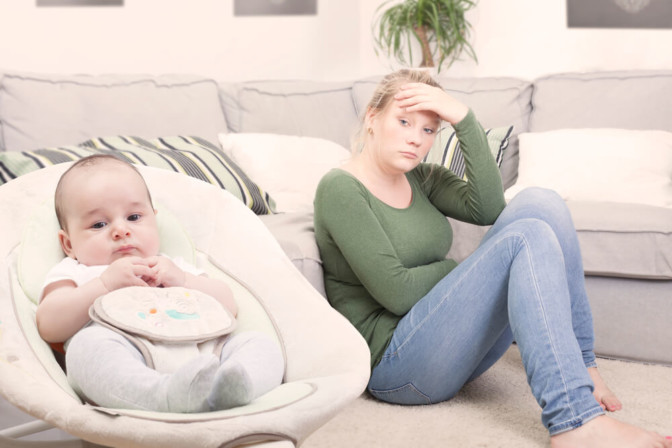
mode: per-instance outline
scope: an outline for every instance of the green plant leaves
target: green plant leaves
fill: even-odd
[[[471,27],[464,14],[477,5],[475,0],[402,0],[387,0],[376,9],[377,18],[373,26],[375,48],[377,55],[381,51],[404,65],[413,66],[413,39],[420,44],[423,56],[420,66],[436,66],[439,71],[444,64],[448,67],[464,53],[477,62],[476,54],[468,40]]]

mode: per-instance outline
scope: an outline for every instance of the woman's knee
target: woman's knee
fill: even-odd
[[[548,256],[553,255],[556,251],[560,256],[562,253],[561,247],[553,228],[545,220],[537,218],[520,219],[508,225],[505,230],[513,244],[512,248],[515,248],[512,253],[513,259],[519,250],[543,250]]]
[[[527,187],[517,194],[511,202],[523,202],[530,205],[534,205],[541,208],[545,208],[550,205],[565,204],[564,199],[554,190],[541,187]]]
[[[510,212],[514,219],[533,218],[537,218],[545,221],[554,226],[558,226],[562,227],[571,225],[571,217],[565,201],[556,191],[544,188],[536,187],[530,187],[521,191],[509,204]]]

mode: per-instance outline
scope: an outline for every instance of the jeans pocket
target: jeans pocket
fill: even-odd
[[[378,389],[368,388],[369,392],[376,398],[382,401],[396,404],[407,405],[423,405],[432,403],[430,397],[426,395],[419,390],[411,383],[404,384],[406,385],[391,389]]]

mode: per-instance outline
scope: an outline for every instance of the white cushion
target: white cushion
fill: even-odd
[[[517,181],[505,194],[508,201],[523,188],[534,186],[546,187],[557,191],[565,200],[618,202],[665,206],[672,206],[672,133],[666,131],[611,129],[566,129],[535,133],[524,133],[519,136],[520,146],[519,172]]]
[[[300,212],[311,211],[317,185],[325,173],[349,159],[350,153],[346,148],[334,142],[320,138],[258,133],[230,133],[218,135],[223,149],[257,184],[273,198],[278,212]]]

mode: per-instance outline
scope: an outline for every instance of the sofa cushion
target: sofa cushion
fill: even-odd
[[[466,180],[465,163],[460,144],[452,127],[447,126],[437,133],[435,141],[427,155],[423,160],[430,163],[436,163],[448,168],[458,176]],[[510,137],[513,130],[512,126],[484,130],[485,131],[489,148],[498,166],[501,167],[505,150],[508,146]]]
[[[513,125],[516,133],[526,132],[531,111],[530,99],[532,94],[532,84],[528,81],[511,78],[457,78],[439,77],[438,80],[447,92],[470,107],[482,125],[489,128]],[[512,185],[515,181],[517,173],[518,155],[518,144],[516,135],[512,135],[509,146],[504,155],[502,166],[502,179],[505,187]],[[353,97],[358,114],[362,114],[376,87],[382,77],[378,76],[357,81],[353,85]]]
[[[349,149],[351,135],[354,130],[357,119],[351,95],[351,83],[337,82],[291,81],[263,81],[232,84],[221,84],[220,94],[230,132],[269,133],[325,138]]]
[[[536,186],[553,189],[566,200],[604,201],[647,204],[666,207],[672,205],[672,133],[660,130],[600,129],[564,129],[542,132],[524,133],[519,135],[520,149],[520,159],[517,183],[504,193],[508,200],[524,188]]]
[[[145,138],[153,138],[166,135],[195,135],[216,142],[217,134],[226,130],[226,123],[219,99],[217,82],[205,78],[189,76],[132,76],[112,75],[90,76],[83,75],[67,76],[8,73],[3,76],[0,86],[0,123],[4,140],[0,148],[9,151],[26,150],[70,144],[103,135],[134,135]]]
[[[615,72],[577,73],[552,75],[536,80],[532,100],[533,112],[530,121],[530,130],[534,132],[565,128],[602,127],[632,129],[658,129],[672,131],[672,71],[617,71]]]
[[[573,218],[581,247],[586,275],[607,276],[644,279],[672,279],[672,209],[638,204],[580,201],[568,201],[567,203]]]
[[[95,154],[112,154],[131,163],[160,168],[182,173],[225,189],[242,201],[257,214],[267,214],[272,212],[274,206],[272,200],[244,171],[216,146],[205,140],[194,137],[182,136],[164,137],[150,141],[138,137],[122,136],[91,139],[78,146],[67,146],[47,148],[31,151],[15,152],[0,152],[0,185],[16,177],[47,166],[72,161]]]
[[[313,287],[326,298],[324,284],[322,264],[314,233],[313,212],[298,212],[296,213],[282,213],[260,216],[261,220],[271,232],[289,258]]]
[[[229,133],[218,136],[223,150],[228,155],[266,191],[274,198],[276,212],[294,212],[305,211],[312,212],[315,193],[321,178],[330,170],[342,164],[350,158],[350,152],[342,146],[332,141],[320,138],[262,133]]]
[[[587,276],[604,277],[618,277],[651,281],[656,280],[672,280],[672,209],[646,205],[585,201],[568,201],[567,205],[572,216],[581,248],[584,270]],[[461,262],[474,252],[490,226],[478,226],[448,218],[453,227],[454,241],[447,257]]]

